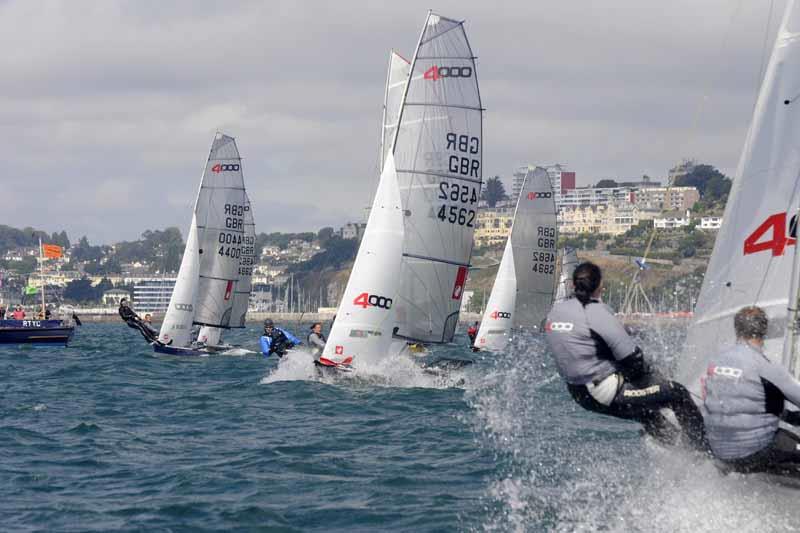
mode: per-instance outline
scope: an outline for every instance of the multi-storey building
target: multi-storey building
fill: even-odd
[[[602,188],[584,187],[565,191],[562,193],[556,207],[559,210],[569,207],[606,206],[611,204],[628,203],[633,203],[634,195],[636,189],[628,187]]]
[[[147,280],[143,280],[134,286],[133,302],[134,308],[137,313],[162,313],[167,310],[176,280],[176,278],[155,278]]]
[[[559,204],[560,198],[563,193],[576,187],[576,176],[575,172],[566,171],[561,163],[552,165],[539,165],[547,170],[555,196],[556,204]],[[516,201],[519,195],[525,177],[528,171],[534,169],[536,165],[526,165],[517,168],[513,173],[512,186],[512,200]]]
[[[479,211],[476,220],[476,228],[474,234],[474,241],[476,246],[485,246],[505,243],[513,223],[514,211],[514,207],[497,207],[481,210]]]
[[[684,211],[692,208],[700,198],[699,192],[696,187],[654,187],[650,188],[642,188],[635,191],[634,196],[634,203],[641,208],[667,210],[669,211],[676,210]]]
[[[577,207],[566,207],[559,213],[559,231],[564,234],[592,233],[607,235],[619,235],[626,232],[643,220],[652,219],[656,215],[655,211],[642,209],[629,203],[613,204],[602,205],[589,205]]]

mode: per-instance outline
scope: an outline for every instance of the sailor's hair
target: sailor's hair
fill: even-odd
[[[322,323],[320,322],[315,322],[311,324],[310,329],[311,330],[313,330],[316,326],[320,325],[318,326],[322,327]]]
[[[753,306],[743,308],[737,312],[734,318],[734,327],[737,338],[746,339],[759,339],[763,340],[767,333],[768,323],[768,319],[766,313],[759,307]]]
[[[573,287],[575,297],[584,305],[588,303],[594,293],[600,285],[602,280],[602,273],[600,268],[592,262],[584,262],[577,266],[573,274]]]

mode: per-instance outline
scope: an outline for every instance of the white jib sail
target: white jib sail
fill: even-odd
[[[390,54],[390,61],[387,76],[384,105],[381,138],[381,152],[380,171],[382,171],[387,154],[391,149],[395,131],[397,127],[401,103],[410,70],[410,61],[393,51]]]
[[[184,252],[174,288],[169,303],[159,334],[159,340],[166,344],[171,342],[175,346],[188,346],[191,342],[191,328],[193,321],[199,277],[199,252],[196,216],[193,215]]]
[[[207,326],[229,328],[233,309],[235,286],[239,278],[239,267],[243,245],[245,241],[245,193],[241,163],[238,150],[232,137],[218,133],[215,138],[203,177],[196,208],[200,260],[199,281],[194,323]]]
[[[394,307],[397,300],[397,282],[400,272],[403,235],[402,206],[393,157],[390,153],[386,160],[361,244],[337,313],[335,321],[323,352],[323,357],[333,361],[340,362],[350,357],[363,361],[376,361],[387,354],[391,342],[395,319]]]
[[[482,111],[474,58],[461,22],[429,13],[413,58],[392,150],[394,156],[404,212],[403,260],[397,308],[397,337],[413,341],[431,343],[449,342],[454,335],[471,253],[482,177]]]
[[[559,279],[554,299],[556,303],[568,299],[573,291],[572,275],[578,263],[577,253],[575,249],[569,248],[565,248],[562,255],[559,275]]]
[[[488,301],[486,305],[474,346],[477,348],[498,351],[504,348],[510,338],[513,325],[512,318],[516,302],[516,292],[517,292],[513,250],[509,236]]]
[[[517,204],[511,238],[515,264],[517,297],[513,320],[515,326],[537,331],[551,308],[554,290],[557,255],[557,233],[555,201],[551,183],[546,170],[539,166],[527,173]]]
[[[255,226],[249,199],[245,193],[245,212],[244,221],[245,233],[244,240],[241,246],[241,255],[238,272],[238,278],[234,291],[234,301],[229,328],[245,328],[246,315],[249,305],[249,299],[252,288],[252,275],[255,262]],[[203,326],[198,335],[198,340],[210,346],[220,345],[222,328]]]
[[[734,343],[733,315],[744,306],[758,305],[766,311],[770,323],[764,352],[773,360],[780,361],[786,327],[787,306],[795,238],[789,234],[798,205],[798,190],[800,171],[800,153],[797,149],[800,131],[800,6],[793,1],[788,4],[761,88],[751,124],[714,248],[695,309],[694,319],[679,366],[679,378],[694,394],[699,394],[702,378],[710,357]]]

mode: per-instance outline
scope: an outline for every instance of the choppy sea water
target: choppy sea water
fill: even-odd
[[[70,348],[0,346],[0,531],[19,531],[777,531],[797,529],[800,519],[797,492],[740,476],[722,477],[706,459],[676,450],[663,450],[639,435],[635,424],[585,413],[570,400],[539,338],[518,339],[505,354],[479,357],[475,364],[449,376],[432,376],[408,360],[342,378],[319,378],[304,355],[280,361],[250,354],[191,359],[156,358],[135,332],[120,324],[88,324],[79,329]],[[644,331],[642,344],[668,368],[683,339],[681,331]],[[227,340],[256,351],[259,331],[255,326],[232,332]],[[453,345],[434,348],[431,356],[469,356],[464,335]],[[307,326],[288,325],[304,333]]]

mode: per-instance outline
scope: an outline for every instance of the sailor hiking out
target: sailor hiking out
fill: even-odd
[[[267,357],[273,354],[283,357],[292,347],[301,344],[301,341],[286,330],[274,326],[272,319],[266,319],[264,322],[264,334],[260,339],[260,346],[263,355]]]
[[[130,307],[126,298],[120,299],[120,305],[118,311],[120,316],[126,323],[129,327],[138,330],[145,339],[150,343],[164,344],[158,340],[158,331],[153,328],[149,323],[144,321]]]
[[[785,400],[800,407],[800,385],[784,367],[769,361],[762,351],[769,321],[764,311],[756,306],[742,308],[734,317],[734,326],[737,342],[733,347],[711,359],[706,375],[701,379],[705,407],[707,411],[706,429],[711,451],[725,469],[742,472],[773,471],[792,466],[795,471],[800,468],[800,436],[778,427],[781,419],[792,424],[800,424],[798,411],[785,411]]]
[[[574,400],[585,409],[602,414],[641,422],[646,432],[662,442],[674,445],[677,436],[674,426],[659,411],[663,408],[671,408],[693,448],[706,449],[702,416],[685,388],[677,382],[664,380],[654,372],[645,360],[642,351],[631,338],[609,308],[599,300],[602,290],[602,272],[596,265],[587,262],[578,266],[573,273],[574,296],[554,305],[545,324],[546,340],[554,356],[558,370]]]

